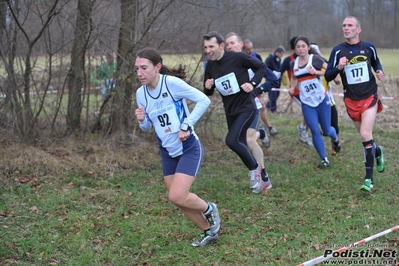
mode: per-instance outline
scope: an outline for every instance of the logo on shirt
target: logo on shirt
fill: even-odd
[[[168,93],[166,92],[165,91],[162,95],[163,98],[167,98],[168,97]]]
[[[367,56],[366,56],[358,55],[360,56],[356,56],[351,59],[348,63],[348,65],[356,64],[359,63],[364,62],[368,62],[367,60]]]

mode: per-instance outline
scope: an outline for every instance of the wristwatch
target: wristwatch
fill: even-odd
[[[190,126],[187,124],[186,123],[182,123],[180,127],[180,131],[181,130],[185,132],[190,130]]]

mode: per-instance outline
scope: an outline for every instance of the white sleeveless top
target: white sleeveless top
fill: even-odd
[[[153,127],[162,148],[166,149],[171,157],[180,156],[183,152],[183,144],[178,138],[178,133],[183,122],[191,126],[191,133],[198,141],[198,138],[194,131],[194,125],[206,110],[210,103],[209,98],[202,92],[188,84],[179,78],[160,74],[159,82],[157,86],[154,90],[149,90],[146,85],[141,86],[137,91],[136,98],[138,106],[144,108],[146,113],[145,120],[139,123],[142,130],[148,132]],[[191,114],[187,106],[185,98],[195,102],[195,106]]]
[[[299,57],[296,58],[294,64],[293,73],[298,80],[298,86],[300,93],[300,98],[301,102],[310,106],[315,107],[319,105],[324,99],[326,95],[325,89],[320,79],[317,75],[313,75],[309,73],[308,69],[312,67],[313,54],[311,54],[308,61],[306,66],[300,69],[298,64],[299,60]]]

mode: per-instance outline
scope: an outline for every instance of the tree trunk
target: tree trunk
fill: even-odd
[[[91,25],[91,14],[93,7],[95,1],[89,0],[79,0],[77,9],[78,13],[74,35],[75,37],[71,53],[71,62],[70,69],[68,73],[68,93],[67,122],[67,133],[71,133],[80,131],[80,125],[83,100],[82,97],[82,89],[84,85],[83,77],[85,60],[85,56],[91,31],[90,27]]]
[[[117,68],[117,88],[113,96],[110,119],[111,119],[111,132],[121,132],[122,134],[127,130],[131,128],[131,116],[133,88],[134,61],[135,47],[135,40],[134,40],[138,8],[138,1],[121,0],[121,26],[119,34]]]
[[[10,47],[7,43],[7,38],[2,37],[5,36],[7,29],[7,4],[4,0],[4,2],[0,2],[0,53],[2,61],[5,67],[7,73],[7,61],[6,56],[7,52]],[[0,87],[2,89],[1,93],[4,94],[4,99],[0,106],[0,126],[7,125],[7,110],[10,109],[10,101],[11,97],[10,88],[12,87],[7,84],[9,83],[8,79],[3,79],[5,80],[1,80]]]

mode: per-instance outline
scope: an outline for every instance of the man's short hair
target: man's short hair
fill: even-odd
[[[244,42],[244,46],[247,44],[252,44],[253,45],[252,41],[249,39],[245,39]]]
[[[281,45],[280,45],[275,49],[275,53],[285,53],[286,51],[286,49]]]
[[[351,18],[355,20],[357,25],[356,24],[357,28],[361,28],[361,25],[360,21],[357,17],[353,16],[346,16],[348,17],[344,17],[346,18],[344,19]]]
[[[233,36],[236,36],[238,42],[242,42],[242,39],[237,33],[233,32],[229,32],[226,36],[225,38],[227,38],[225,39],[229,38]]]
[[[209,41],[211,38],[215,37],[218,44],[225,43],[225,40],[223,36],[219,33],[215,31],[210,31],[212,32],[209,32],[203,36],[203,40]]]

